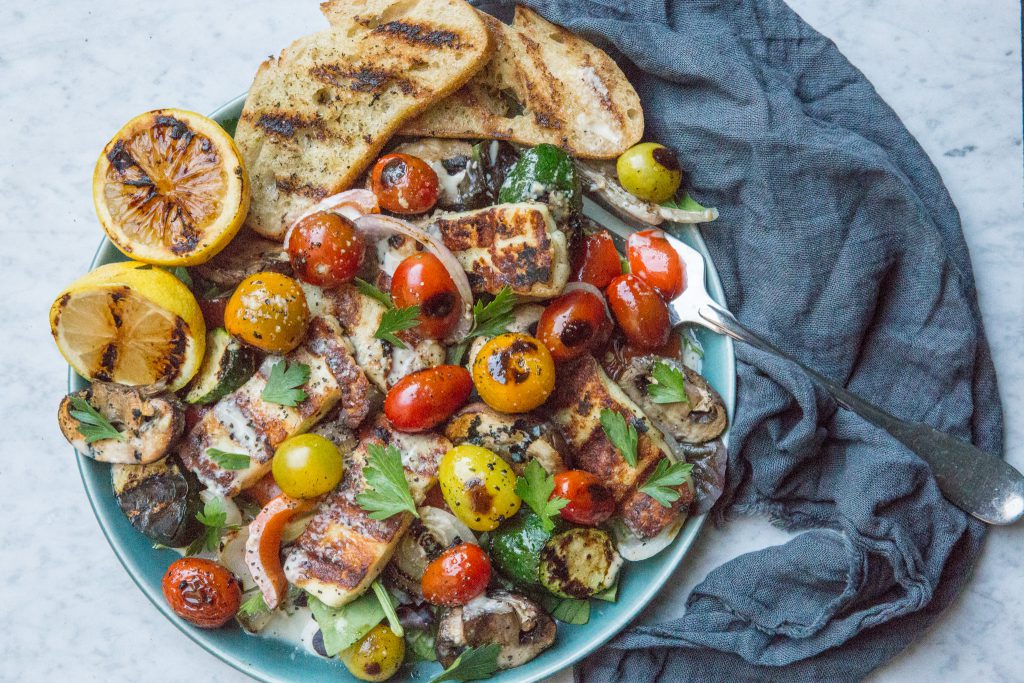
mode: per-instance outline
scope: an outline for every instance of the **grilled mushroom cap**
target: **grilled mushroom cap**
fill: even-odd
[[[436,655],[443,666],[448,667],[468,647],[477,647],[493,643],[501,645],[498,660],[499,669],[513,668],[525,664],[554,643],[557,628],[553,619],[531,600],[519,594],[501,590],[494,590],[469,602],[465,606],[446,608],[441,612],[435,644]]]
[[[727,413],[723,400],[701,375],[677,360],[650,355],[638,356],[624,361],[611,350],[602,360],[602,365],[608,373],[641,408],[647,416],[664,428],[677,441],[696,444],[705,443],[720,436],[728,425]],[[647,389],[653,381],[651,372],[655,362],[663,362],[683,371],[688,402],[658,404],[650,400]]]
[[[65,397],[59,407],[58,420],[62,433],[79,453],[102,462],[126,464],[147,464],[163,458],[179,439],[184,428],[184,412],[180,403],[171,396],[147,397],[140,388],[111,383],[95,382],[88,388]],[[71,415],[71,397],[81,397],[108,420],[122,435],[123,439],[102,439],[89,444],[79,430],[79,421]]]
[[[195,267],[195,272],[202,278],[225,290],[231,291],[245,278],[255,273],[267,271],[291,274],[291,264],[280,242],[265,239],[245,229],[220,252],[207,262]]]

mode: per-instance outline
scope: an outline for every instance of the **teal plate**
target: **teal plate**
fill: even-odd
[[[354,680],[338,660],[321,658],[287,641],[246,635],[240,628],[228,627],[212,631],[195,628],[175,616],[163,599],[160,583],[167,566],[179,556],[171,550],[153,550],[151,542],[132,527],[118,507],[112,491],[109,466],[78,455],[78,465],[87,495],[103,532],[121,563],[144,594],[177,628],[203,648],[226,663],[257,680],[273,683],[301,680]],[[689,518],[672,544],[653,559],[625,565],[616,603],[593,601],[589,624],[577,626],[559,624],[556,644],[529,663],[494,676],[494,683],[528,683],[546,678],[589,654],[629,624],[675,571],[705,522],[705,515]],[[722,396],[732,417],[735,391],[735,359],[731,340],[700,329],[697,334],[705,350],[703,373]],[[721,284],[699,232],[691,226],[680,226],[672,232],[707,258],[707,287],[714,300],[725,305]],[[244,104],[244,94],[223,106],[211,116],[231,130]],[[406,680],[426,681],[441,670],[440,664],[421,662],[405,669]],[[91,268],[126,258],[105,238],[95,255]],[[69,390],[83,389],[87,382],[69,370]]]

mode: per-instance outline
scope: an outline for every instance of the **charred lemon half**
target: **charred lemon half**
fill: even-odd
[[[247,214],[250,198],[249,181],[239,153],[231,137],[213,120],[192,112],[175,109],[159,109],[140,115],[128,122],[106,146],[97,162],[93,179],[93,198],[98,217],[109,238],[123,253],[135,260],[160,265],[195,265],[206,261],[225,247],[238,232]]]

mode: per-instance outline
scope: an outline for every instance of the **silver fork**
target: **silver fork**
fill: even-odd
[[[831,394],[840,406],[855,413],[887,432],[924,460],[931,468],[940,490],[948,500],[966,512],[988,524],[1011,524],[1024,516],[1024,475],[1005,461],[922,423],[901,420],[824,376],[780,350],[741,324],[729,311],[712,300],[706,289],[705,278],[706,271],[704,257],[697,251],[666,232],[666,236],[685,264],[686,290],[669,304],[670,318],[673,325],[687,323],[696,324],[792,362],[802,369],[808,377]],[[618,221],[609,221],[618,242],[622,237]],[[631,228],[623,224],[627,235]]]

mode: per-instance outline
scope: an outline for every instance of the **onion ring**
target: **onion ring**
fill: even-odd
[[[454,255],[443,243],[440,239],[406,221],[394,217],[377,214],[367,214],[358,217],[354,222],[359,230],[370,237],[382,238],[397,234],[410,238],[423,245],[440,260],[452,279],[459,293],[463,309],[455,328],[445,341],[449,343],[456,343],[465,339],[473,325],[472,307],[473,303],[472,293],[466,273]]]

